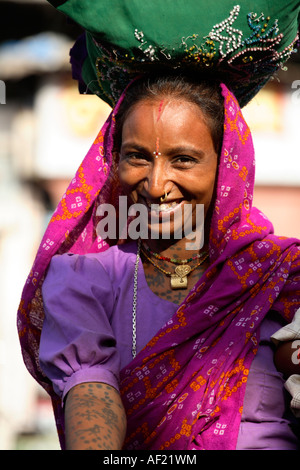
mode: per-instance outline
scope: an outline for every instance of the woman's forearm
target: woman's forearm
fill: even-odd
[[[120,396],[117,390],[110,386],[102,383],[83,383],[72,388],[69,392],[66,399],[65,408],[66,450],[121,450],[126,432],[126,416]]]

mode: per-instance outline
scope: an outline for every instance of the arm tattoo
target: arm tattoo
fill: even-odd
[[[126,427],[126,419],[124,410],[119,393],[112,387],[108,385],[100,383],[83,383],[72,388],[68,394],[65,407],[66,435],[66,439],[67,449],[104,450],[121,450],[125,435]]]

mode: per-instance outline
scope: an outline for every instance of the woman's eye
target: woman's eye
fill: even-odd
[[[138,153],[129,153],[120,157],[124,160],[126,160],[131,163],[137,163],[135,164],[142,163],[143,163],[147,161],[147,157],[145,155]]]
[[[196,162],[196,160],[192,157],[184,155],[179,155],[181,156],[177,156],[174,160],[175,165],[184,166],[193,166]]]

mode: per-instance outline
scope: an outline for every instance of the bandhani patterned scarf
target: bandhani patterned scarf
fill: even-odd
[[[260,323],[271,309],[277,310],[289,322],[300,305],[300,244],[298,240],[274,236],[272,224],[252,204],[254,177],[254,154],[250,132],[234,95],[222,84],[225,110],[224,137],[219,166],[215,205],[211,223],[210,244],[210,267],[191,291],[174,316],[121,373],[121,391],[128,418],[128,428],[125,449],[235,449],[248,373],[258,346]],[[30,372],[52,397],[62,448],[64,444],[62,406],[53,392],[51,385],[40,369],[38,358],[39,341],[43,318],[41,287],[46,270],[53,255],[69,251],[80,254],[105,250],[109,246],[95,234],[97,206],[103,202],[116,204],[120,193],[111,151],[113,142],[114,116],[118,108],[118,104],[99,134],[53,215],[42,241],[34,264],[25,286],[18,314],[18,327],[25,364]]]
[[[203,450],[235,449],[243,405],[244,394],[251,362],[257,351],[260,325],[269,310],[277,310],[288,320],[292,318],[300,303],[300,241],[275,237],[272,226],[265,216],[252,206],[255,161],[250,132],[234,96],[222,85],[225,104],[225,124],[223,145],[220,160],[216,199],[210,234],[210,267],[182,304],[172,320],[165,325],[126,370],[122,371],[122,395],[128,414],[128,429],[125,447],[131,449],[195,449]]]

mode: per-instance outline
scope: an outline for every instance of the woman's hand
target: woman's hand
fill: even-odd
[[[65,410],[66,446],[67,450],[121,450],[126,432],[126,416],[120,396],[117,390],[110,386],[102,383],[83,383],[72,388],[69,392],[66,399]]]
[[[288,341],[280,343],[280,344],[275,352],[274,357],[274,362],[277,369],[280,372],[287,378],[291,375],[296,374],[300,375],[300,358],[299,354],[300,350],[300,340],[291,340],[293,341]]]

